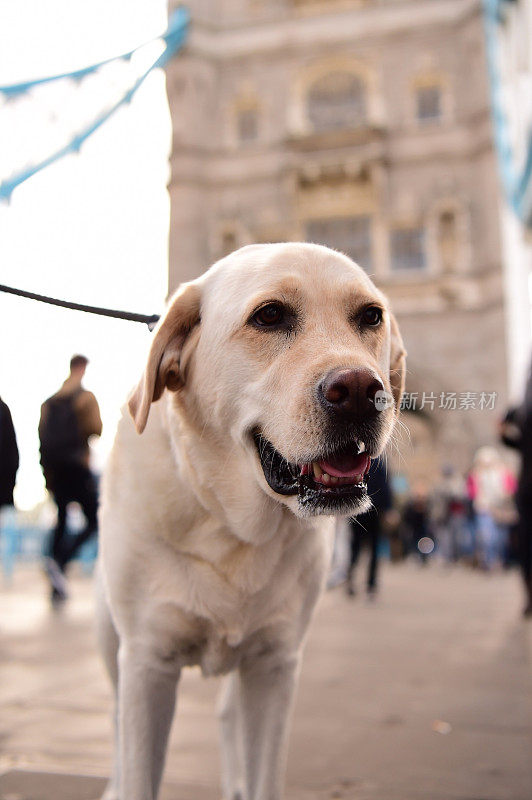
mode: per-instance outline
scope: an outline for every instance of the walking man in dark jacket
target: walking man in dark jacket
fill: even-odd
[[[52,533],[48,556],[45,561],[45,566],[51,585],[53,602],[65,600],[67,596],[67,586],[65,576],[66,567],[84,543],[96,533],[98,497],[96,481],[89,467],[89,436],[101,435],[102,423],[98,404],[94,395],[82,387],[82,381],[88,362],[86,356],[76,355],[70,361],[70,374],[58,392],[44,402],[41,408],[39,431],[41,447],[41,462],[47,486],[57,506],[57,524]],[[79,503],[86,520],[85,528],[74,537],[66,536],[67,506],[74,501]]]

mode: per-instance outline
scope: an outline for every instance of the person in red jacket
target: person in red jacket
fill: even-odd
[[[516,481],[514,476],[504,463],[495,448],[485,445],[479,449],[475,455],[473,467],[467,479],[468,494],[471,500],[475,516],[477,555],[481,566],[488,571],[502,561],[503,551],[508,535],[508,528],[514,520],[515,508],[513,499],[516,488]]]

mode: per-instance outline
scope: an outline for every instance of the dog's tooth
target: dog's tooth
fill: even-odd
[[[330,482],[331,478],[326,472],[323,472],[321,478],[321,479],[323,482],[323,483],[327,484]]]
[[[359,441],[359,454],[361,454],[365,452],[366,451],[366,447],[365,443],[361,441],[360,443]]]
[[[339,480],[338,477],[333,476],[329,476],[329,482],[333,484],[337,484]]]
[[[317,479],[321,479],[323,473],[318,463],[316,462],[312,462],[313,471],[314,473],[314,477]]]

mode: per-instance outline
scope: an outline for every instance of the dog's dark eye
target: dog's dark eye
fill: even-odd
[[[383,314],[382,309],[376,306],[372,306],[365,308],[361,315],[361,323],[366,326],[375,327],[379,325],[382,321]]]
[[[256,311],[251,318],[251,321],[257,326],[271,328],[282,326],[286,321],[286,313],[284,307],[278,303],[269,303]]]

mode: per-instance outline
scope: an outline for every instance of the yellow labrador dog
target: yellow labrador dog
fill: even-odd
[[[106,800],[155,800],[159,789],[180,670],[197,664],[205,675],[227,674],[220,706],[224,798],[228,800],[277,800],[281,797],[288,724],[305,634],[328,568],[330,533],[334,515],[356,515],[370,506],[364,479],[372,460],[383,451],[394,426],[403,384],[405,351],[386,299],[360,267],[345,256],[319,245],[293,243],[246,246],[220,261],[199,278],[178,288],[155,332],[145,372],[121,420],[103,484],[101,515],[101,571],[100,633],[107,665],[117,688],[117,742],[115,771],[105,794]]]

